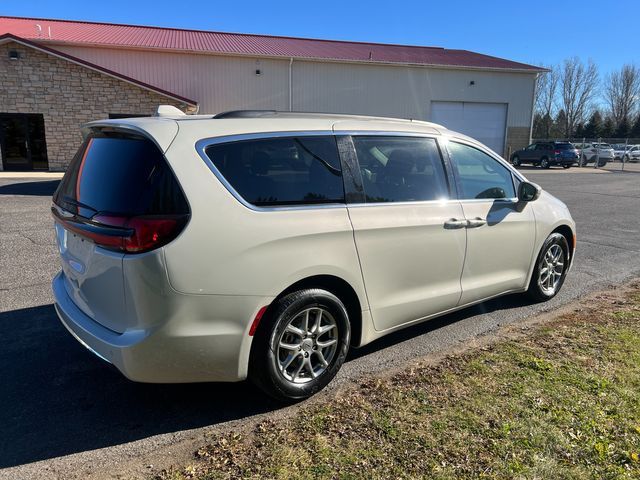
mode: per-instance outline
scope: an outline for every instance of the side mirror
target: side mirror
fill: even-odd
[[[534,201],[538,199],[540,195],[542,190],[540,186],[534,183],[523,181],[518,188],[518,200],[521,202],[529,202]]]

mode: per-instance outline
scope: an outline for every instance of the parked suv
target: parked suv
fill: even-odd
[[[52,209],[62,269],[53,281],[56,311],[66,328],[85,346],[133,380],[145,382],[239,381],[248,377],[273,397],[290,402],[305,398],[323,388],[341,367],[350,348],[363,346],[391,332],[503,294],[525,291],[539,302],[554,297],[561,288],[575,253],[575,227],[566,205],[527,180],[488,148],[465,136],[426,122],[340,115],[264,112],[232,112],[213,116],[176,116],[97,121],[83,127],[84,141],[53,197]]]
[[[579,154],[579,164],[581,167],[590,163],[595,163],[596,157],[598,160],[598,166],[601,167],[605,166],[609,162],[614,162],[614,150],[609,144],[603,143],[587,143],[583,144],[578,144],[577,146]]]
[[[625,162],[636,162],[640,161],[640,145],[629,145],[627,149],[622,156],[622,160]]]
[[[511,157],[511,162],[515,167],[525,164],[530,164],[544,168],[548,168],[553,165],[559,165],[565,168],[569,168],[578,161],[579,157],[578,152],[572,144],[568,142],[539,142],[530,145],[523,149],[514,152]]]

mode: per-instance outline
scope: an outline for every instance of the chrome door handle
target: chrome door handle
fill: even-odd
[[[452,218],[444,222],[444,228],[447,229],[457,229],[464,228],[468,225],[466,220],[461,220],[454,218]]]
[[[474,218],[476,219],[468,220],[467,223],[467,228],[475,228],[480,227],[487,224],[486,220],[479,217]]]

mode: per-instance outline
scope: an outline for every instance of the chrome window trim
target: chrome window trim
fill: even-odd
[[[427,132],[395,131],[372,130],[334,130],[334,135],[365,136],[391,136],[414,137],[424,137],[433,138],[440,137],[441,134],[434,132]]]
[[[217,168],[206,154],[205,149],[212,145],[249,140],[303,136],[393,136],[425,138],[433,138],[438,142],[438,146],[442,150],[441,140],[458,142],[480,150],[499,162],[522,181],[528,181],[507,162],[496,154],[481,144],[458,137],[443,135],[436,132],[369,130],[320,130],[314,131],[304,130],[302,131],[285,131],[259,132],[211,137],[200,139],[195,144],[196,151],[214,175],[237,201],[250,210],[262,212],[331,209],[353,207],[404,205],[408,206],[413,205],[417,206],[428,204],[435,205],[450,202],[469,203],[488,202],[517,203],[518,198],[500,199],[467,199],[451,198],[440,200],[432,200],[397,202],[351,203],[336,203],[262,207],[254,205],[244,199],[231,185]],[[446,148],[446,153],[450,158],[450,154]]]
[[[274,138],[282,138],[306,136],[327,136],[336,137],[333,131],[319,130],[317,131],[295,131],[267,132],[240,134],[205,138],[196,142],[195,147],[197,152],[214,175],[231,194],[244,206],[251,210],[258,212],[289,211],[346,208],[346,203],[336,203],[297,205],[267,206],[257,206],[247,201],[238,193],[217,168],[206,153],[206,148],[213,145],[243,141]]]

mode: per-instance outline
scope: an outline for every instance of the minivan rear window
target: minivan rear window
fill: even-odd
[[[344,192],[340,162],[335,138],[330,136],[286,137],[258,139],[211,145],[205,149],[205,153],[230,186],[246,201],[256,206],[302,205],[332,203],[344,203]]]
[[[96,134],[88,137],[78,151],[54,196],[54,202],[66,210],[89,219],[98,213],[105,214],[130,216],[141,215],[161,215],[185,214],[189,212],[188,204],[173,174],[157,146],[147,138],[118,134]]]

